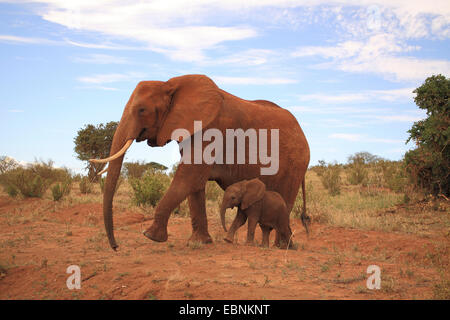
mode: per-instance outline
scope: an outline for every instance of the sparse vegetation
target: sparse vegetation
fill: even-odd
[[[136,161],[134,162],[125,162],[123,165],[124,170],[124,174],[127,178],[132,179],[134,179],[141,178],[147,170],[155,170],[164,171],[168,169],[167,167],[161,164],[155,162],[151,162],[147,163],[143,161]]]
[[[338,164],[328,164],[324,169],[321,176],[320,177],[323,187],[328,190],[329,194],[333,196],[340,194],[342,181],[341,176],[340,178],[341,166]]]
[[[0,175],[0,183],[8,194],[12,197],[15,197],[20,194],[22,196],[27,198],[31,197],[42,198],[46,191],[53,183],[66,181],[71,179],[71,174],[66,168],[54,168],[51,160],[46,162],[41,160],[29,165],[25,167],[17,166],[11,167]]]
[[[52,188],[52,193],[53,199],[54,201],[58,201],[62,199],[65,196],[69,195],[71,190],[72,183],[71,179],[67,179],[66,181],[60,183],[56,183]]]
[[[92,183],[89,179],[88,177],[82,177],[79,183],[79,188],[81,193],[84,194],[88,194],[92,193],[93,188]]]
[[[170,178],[165,174],[158,170],[152,169],[147,171],[141,179],[129,179],[129,182],[133,190],[133,201],[136,205],[141,206],[155,206],[162,197],[164,193],[168,187],[170,183]]]

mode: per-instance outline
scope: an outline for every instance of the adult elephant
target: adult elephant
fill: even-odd
[[[173,78],[166,82],[158,81],[144,81],[139,83],[133,92],[125,108],[112,142],[109,158],[101,160],[91,160],[95,162],[109,162],[103,201],[103,212],[106,231],[110,245],[115,251],[118,246],[114,238],[112,213],[114,192],[121,168],[125,152],[134,140],[138,142],[146,140],[149,147],[163,146],[170,141],[174,130],[182,128],[186,129],[192,137],[197,129],[193,121],[202,121],[202,132],[210,128],[218,129],[225,137],[227,129],[241,129],[245,131],[249,129],[279,129],[279,156],[278,171],[271,175],[261,175],[260,169],[267,166],[259,161],[255,164],[249,164],[248,157],[249,148],[247,143],[244,164],[222,164],[218,162],[210,164],[181,163],[178,168],[170,186],[156,207],[153,223],[143,234],[154,241],[163,242],[168,239],[167,228],[168,220],[171,213],[184,199],[188,199],[193,232],[189,240],[205,243],[213,242],[208,232],[205,202],[205,185],[208,180],[216,181],[222,189],[241,180],[259,177],[266,185],[267,190],[272,190],[281,194],[285,201],[289,212],[292,208],[301,182],[304,190],[304,177],[309,163],[310,155],[308,143],[302,130],[295,118],[290,112],[268,101],[262,100],[250,101],[241,99],[222,90],[209,78],[203,75],[186,75]],[[304,196],[302,221],[306,229],[309,218],[305,212],[305,198]],[[266,146],[270,151],[272,141]],[[193,144],[194,139],[184,140]],[[202,149],[208,144],[203,140]],[[225,149],[224,153],[231,151]]]

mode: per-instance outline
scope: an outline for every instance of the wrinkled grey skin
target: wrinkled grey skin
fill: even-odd
[[[221,205],[220,214],[222,225],[226,232],[225,213],[227,208],[231,208],[238,207],[238,212],[224,240],[231,243],[233,242],[235,232],[248,220],[247,244],[254,244],[254,233],[258,222],[263,232],[262,246],[269,247],[269,236],[272,229],[277,230],[277,237],[276,244],[281,248],[296,248],[291,239],[292,233],[289,224],[289,214],[285,202],[278,192],[266,191],[265,185],[257,178],[249,180],[243,180],[228,187],[225,191]]]

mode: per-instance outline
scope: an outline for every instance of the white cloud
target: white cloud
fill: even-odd
[[[426,117],[425,116],[421,116],[401,115],[374,115],[373,118],[387,122],[415,122],[421,120],[422,120]]]
[[[216,82],[220,84],[245,85],[271,85],[288,84],[297,83],[298,81],[294,79],[285,78],[257,77],[238,77],[216,76],[210,77]]]
[[[21,109],[9,109],[8,112],[13,113],[22,113],[25,111]]]
[[[0,42],[14,43],[31,44],[51,44],[49,45],[61,44],[61,42],[52,40],[34,37],[25,37],[10,35],[0,35]]]
[[[226,56],[222,58],[206,61],[204,62],[211,64],[230,64],[242,66],[257,66],[265,64],[269,61],[269,59],[273,57],[278,56],[278,54],[272,50],[262,49],[249,49],[243,51]]]
[[[205,59],[204,51],[213,48],[226,41],[233,41],[246,39],[257,35],[256,30],[245,25],[225,26],[216,26],[206,22],[209,13],[216,14],[218,11],[209,11],[223,5],[217,4],[209,4],[203,1],[198,2],[176,1],[131,2],[79,1],[63,1],[43,0],[38,2],[47,3],[38,12],[45,20],[65,26],[72,29],[97,32],[111,36],[117,39],[124,39],[143,44],[147,49],[166,54],[173,59],[187,61],[196,61]]]
[[[129,72],[127,73],[117,73],[101,74],[97,74],[89,76],[79,77],[77,80],[83,83],[99,85],[100,84],[119,82],[141,81],[146,75],[142,73],[138,72]],[[111,88],[103,87],[107,89],[113,90],[115,88]]]
[[[392,102],[396,101],[405,102],[412,102],[414,97],[413,92],[414,88],[410,87],[405,88],[384,90],[367,90],[359,92],[339,93],[332,94],[325,92],[310,94],[299,95],[298,98],[301,101],[307,101],[326,105],[335,104],[368,102],[381,101],[388,101]],[[342,108],[334,108],[331,110],[340,111],[346,111]],[[350,111],[358,112],[358,109],[352,108]]]
[[[291,106],[286,109],[294,112],[298,112],[318,114],[359,114],[363,113],[372,114],[376,114],[382,112],[390,112],[390,109],[382,108],[370,108],[357,106],[349,107],[337,107],[317,106],[313,107],[309,106]]]
[[[70,40],[71,39],[64,39],[63,43],[78,47],[86,48],[91,49],[95,49],[116,50],[144,50],[147,48],[140,46],[142,47],[134,46],[127,46],[109,43],[88,43]]]
[[[348,72],[367,73],[373,73],[381,75],[389,79],[397,81],[410,80],[422,80],[430,75],[441,73],[450,74],[450,61],[446,60],[432,59],[422,59],[399,55],[420,49],[419,47],[407,45],[404,40],[399,39],[393,34],[379,34],[371,36],[367,39],[359,41],[345,41],[333,46],[310,46],[298,48],[291,56],[296,57],[318,56],[328,59],[332,62],[316,65],[317,68],[332,68]]]
[[[360,141],[363,139],[363,135],[359,134],[352,134],[338,133],[334,133],[328,136],[330,137],[328,138],[337,139],[349,141]]]
[[[450,36],[450,3],[446,0],[425,1],[393,0],[389,1],[379,0],[256,0],[241,1],[237,0],[185,0],[125,1],[127,2],[102,0],[96,1],[24,0],[41,4],[32,8],[44,19],[78,31],[96,32],[116,40],[130,40],[149,50],[162,53],[175,60],[190,61],[207,61],[207,50],[216,49],[225,42],[243,40],[258,36],[264,27],[251,26],[255,12],[266,25],[287,24],[296,27],[305,23],[322,23],[322,20],[336,24],[336,28],[342,30],[341,44],[337,45],[332,52],[325,47],[309,47],[301,48],[296,52],[297,56],[319,54],[327,58],[342,59],[358,52],[358,56],[370,59],[365,53],[378,56],[384,51],[395,52],[403,52],[416,49],[397,41],[383,41],[388,36],[398,40],[428,37],[446,38]],[[70,44],[93,48],[113,48],[118,46],[107,44],[90,44],[67,40]],[[256,65],[264,63],[265,57],[257,55],[243,61]],[[231,61],[239,61],[239,57],[230,57]],[[353,39],[342,41],[348,35]],[[347,65],[341,68],[352,69]],[[366,42],[361,40],[371,38]],[[294,8],[302,10],[290,10]]]
[[[80,57],[75,57],[74,56],[73,61],[82,63],[103,64],[129,64],[130,62],[127,58],[103,54],[91,54],[86,56]]]
[[[396,81],[405,81],[422,80],[432,75],[441,74],[450,75],[450,61],[444,60],[421,59],[410,57],[380,56],[371,59],[349,60],[336,63],[336,68],[345,71],[363,73],[367,73],[367,72],[381,75],[388,79]]]
[[[367,137],[366,135],[358,134],[338,133],[334,133],[330,135],[329,134],[329,138],[343,140],[355,142],[361,142],[378,143],[391,144],[404,143],[404,141],[402,140],[396,139],[374,138]]]

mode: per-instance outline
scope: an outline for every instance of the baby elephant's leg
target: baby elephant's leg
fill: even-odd
[[[249,216],[248,219],[248,227],[247,240],[247,244],[249,245],[253,245],[254,243],[254,235],[256,227],[256,226],[258,222],[256,218],[252,216]]]
[[[237,230],[238,229],[246,222],[247,218],[247,217],[239,208],[236,216],[229,230],[228,231],[227,235],[224,239],[226,242],[233,243],[234,235]]]
[[[270,233],[272,229],[272,228],[267,226],[261,225],[260,226],[260,227],[262,231],[262,244],[260,244],[264,247],[269,247],[269,239]]]

